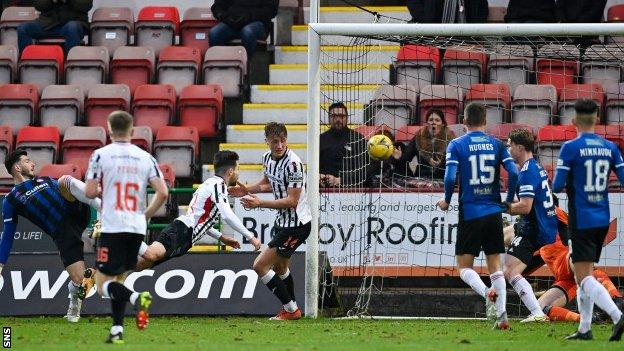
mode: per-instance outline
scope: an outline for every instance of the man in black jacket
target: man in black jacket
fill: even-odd
[[[505,22],[510,23],[551,23],[556,22],[557,18],[555,0],[510,0],[507,9],[507,13],[505,16]]]
[[[571,23],[600,23],[603,17],[604,10],[607,0],[557,0],[556,4],[557,6],[557,17],[560,22]]]
[[[266,39],[271,20],[277,15],[279,0],[216,0],[211,8],[214,17],[221,22],[211,29],[209,33],[209,42],[211,46],[225,45],[233,39],[240,39],[247,52],[248,57],[251,57],[256,47],[256,40]]]
[[[60,37],[65,39],[64,51],[67,54],[71,48],[79,44],[82,40],[88,28],[88,13],[92,6],[92,0],[34,0],[33,5],[40,14],[39,18],[34,21],[21,24],[18,28],[18,42],[20,53],[27,46],[32,44],[33,39],[55,38]]]

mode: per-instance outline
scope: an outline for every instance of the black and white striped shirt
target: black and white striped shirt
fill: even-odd
[[[279,209],[275,223],[276,227],[289,228],[301,226],[308,223],[311,219],[311,215],[306,196],[306,180],[305,173],[302,161],[291,149],[287,149],[283,156],[275,161],[271,156],[270,150],[263,155],[263,168],[264,174],[271,184],[273,195],[276,200],[282,199],[288,196],[287,190],[290,188],[301,188],[302,191],[296,208]]]
[[[192,228],[193,232],[192,241],[194,243],[198,240],[211,228],[218,223],[220,211],[218,207],[225,206],[229,208],[227,187],[223,179],[218,176],[213,176],[202,183],[193,195],[192,199],[188,206],[187,213],[176,218],[185,223],[187,227]]]

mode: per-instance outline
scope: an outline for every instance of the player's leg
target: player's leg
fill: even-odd
[[[503,229],[502,216],[498,213],[483,217],[477,224],[474,229],[478,232],[477,237],[486,257],[486,261],[491,281],[492,288],[490,291],[490,296],[495,292],[495,302],[497,313],[497,319],[495,327],[499,329],[509,329],[509,324],[506,311],[506,283],[504,274],[501,268],[501,264],[500,255],[505,252],[503,233]]]
[[[618,289],[614,284],[609,277],[603,270],[595,269],[592,274],[597,281],[602,284],[609,293],[610,296],[614,299],[622,298],[623,296]]]
[[[99,212],[101,209],[101,199],[97,198],[93,199],[88,198],[85,194],[86,188],[86,184],[83,182],[72,177],[68,175],[64,175],[58,179],[59,187],[62,195],[69,201],[73,201],[76,199],[81,202],[87,204],[95,209]]]
[[[291,273],[289,268],[290,264],[290,259],[288,258],[280,257],[280,258],[273,268],[277,274],[284,283],[293,301],[296,303],[296,300],[294,288],[294,281]]]
[[[140,271],[160,264],[167,261],[172,258],[181,256],[187,253],[192,246],[192,230],[186,226],[183,222],[176,219],[161,231],[155,241],[148,246],[142,242],[138,254],[138,261],[135,270]]]
[[[281,303],[284,311],[292,313],[299,311],[296,304],[283,281],[273,269],[273,268],[282,258],[278,255],[278,247],[266,247],[255,260],[253,264],[253,268],[267,288],[274,293]]]
[[[67,286],[68,287],[70,300],[66,317],[69,322],[78,322],[80,318],[80,314],[82,302],[80,297],[81,285],[84,277],[85,267],[83,251],[83,243],[80,236],[80,231],[67,224],[69,221],[66,222],[60,230],[58,235],[54,239],[56,245],[59,251],[60,257],[66,271],[68,272],[70,280]]]
[[[505,227],[503,232],[504,236],[504,244],[506,248],[510,246],[512,242],[515,237],[515,229],[517,225],[518,224],[513,224],[515,225],[510,225]]]
[[[538,299],[539,302],[545,314],[549,317],[551,321],[559,321],[580,322],[580,315],[565,308],[569,299],[574,299],[576,296],[576,285],[574,281],[569,280],[562,282],[557,282]]]
[[[153,267],[156,262],[165,258],[167,250],[163,244],[157,241],[155,241],[147,247],[144,253],[138,252],[137,256],[137,263],[135,271],[141,271]]]

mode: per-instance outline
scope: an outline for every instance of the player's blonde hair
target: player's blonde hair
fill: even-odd
[[[130,134],[133,124],[133,117],[128,112],[119,110],[120,111],[115,111],[109,114],[108,119],[110,126],[111,130],[111,134],[115,136],[125,136]]]

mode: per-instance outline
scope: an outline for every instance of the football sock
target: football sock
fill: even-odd
[[[565,308],[555,306],[551,306],[547,314],[551,321],[561,321],[580,322],[580,315]]]
[[[498,315],[501,316],[506,313],[506,282],[502,271],[498,271],[491,274],[490,277],[492,283],[492,287],[494,288],[497,293],[497,299],[495,303]]]
[[[590,298],[595,304],[609,315],[614,323],[616,323],[620,320],[622,313],[619,309],[615,304],[605,287],[598,282],[593,276],[588,276],[581,281],[581,286],[585,292],[586,296]]]
[[[290,295],[293,301],[297,302],[296,301],[294,290],[294,282],[290,271],[287,267],[287,270],[285,274],[279,276],[286,286],[287,290]]]
[[[460,278],[468,285],[478,294],[486,299],[487,286],[483,282],[480,276],[472,269],[466,268],[460,269]]]
[[[601,283],[607,290],[612,298],[619,298],[623,297],[623,296],[605,272],[601,270],[596,269],[595,271],[594,269],[593,275],[599,283]]]
[[[113,325],[112,327],[111,325],[110,333],[111,335],[115,335],[121,333],[123,333],[123,326],[121,325]]]
[[[75,284],[74,282],[70,280],[67,286],[70,294],[72,298],[75,298],[79,290],[80,285],[79,284]]]
[[[520,275],[517,275],[512,278],[510,282],[512,286],[521,299],[524,304],[529,310],[532,315],[536,315],[540,316],[544,315],[542,310],[531,286],[525,278]]]
[[[578,331],[582,333],[588,332],[591,328],[591,323],[593,312],[593,301],[587,296],[582,288],[582,282],[577,291],[577,303],[580,315],[580,322]]]
[[[133,291],[129,289],[121,283],[114,281],[109,281],[107,288],[108,295],[112,299],[121,301],[126,302],[130,301],[130,297],[133,295]]]
[[[290,302],[292,302],[292,299],[283,281],[276,274],[273,270],[269,270],[267,274],[261,277],[261,281],[267,286],[267,288],[273,292],[283,305],[287,305]]]
[[[112,312],[113,326],[123,326],[124,314],[125,316],[126,301],[124,301],[116,299],[111,299]],[[112,334],[112,329],[111,332]]]
[[[91,199],[86,196],[86,184],[81,181],[70,176],[66,176],[66,186],[69,190],[72,195],[79,201],[83,203],[87,204],[99,211],[101,210],[101,199],[97,198]]]

